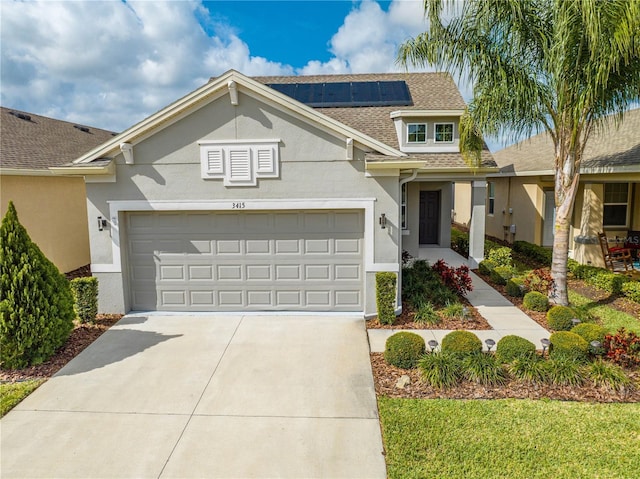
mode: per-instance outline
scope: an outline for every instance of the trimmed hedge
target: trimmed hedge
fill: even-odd
[[[507,335],[499,340],[496,347],[496,358],[503,363],[509,363],[519,358],[529,357],[534,355],[536,351],[536,347],[533,343],[522,337],[514,335]]]
[[[623,290],[624,285],[633,280],[622,274],[612,272],[606,269],[587,265],[579,265],[574,268],[573,273],[577,279],[581,279],[593,286],[613,294],[620,294]]]
[[[579,335],[573,332],[567,331],[559,331],[550,335],[550,357],[564,356],[579,361],[583,361],[588,358],[589,348],[587,341]]]
[[[70,282],[71,290],[73,294],[75,302],[74,306],[74,310],[81,323],[93,323],[96,318],[98,310],[98,280],[94,277],[82,277],[74,279]]]
[[[478,268],[480,273],[489,276],[491,272],[496,266],[497,268],[497,264],[489,260],[482,260],[479,264]]]
[[[640,303],[640,282],[636,281],[631,281],[622,285],[622,293],[629,299],[635,302]]]
[[[481,352],[482,350],[482,342],[476,335],[468,331],[460,330],[449,332],[444,338],[443,337],[441,348],[443,352],[447,352],[463,354]]]
[[[592,323],[580,323],[572,328],[571,332],[575,333],[581,336],[587,343],[591,343],[593,341],[598,341],[602,344],[604,340],[606,334],[606,330],[602,327],[596,324]]]
[[[521,240],[513,242],[513,250],[537,262],[551,267],[552,259],[552,250]]]
[[[555,305],[549,309],[546,316],[548,325],[552,330],[559,331],[568,331],[572,329],[573,325],[572,319],[576,317],[575,313],[572,308],[560,305]]]
[[[498,266],[511,267],[513,262],[512,259],[512,252],[511,248],[507,247],[498,247],[488,252],[487,259],[494,263]]]
[[[527,289],[524,286],[524,278],[520,277],[511,277],[506,283],[506,292],[509,296],[516,297],[523,297]]]
[[[530,291],[524,295],[523,302],[523,307],[534,311],[543,312],[547,311],[549,304],[549,300],[547,296],[539,292],[535,291]]]
[[[385,324],[393,324],[395,317],[396,291],[397,281],[397,275],[392,272],[376,272],[376,303],[379,322]]]
[[[509,266],[496,266],[490,274],[491,280],[500,285],[506,285],[507,281],[513,276],[513,268]]]
[[[398,332],[389,337],[386,342],[385,347],[384,358],[388,364],[404,369],[410,369],[415,367],[418,361],[425,353],[425,342],[423,338],[416,333],[408,332]]]

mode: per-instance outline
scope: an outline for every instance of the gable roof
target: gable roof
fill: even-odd
[[[600,129],[596,130],[589,140],[585,149],[581,167],[581,173],[634,172],[640,172],[640,108],[625,112],[622,123],[616,127],[612,116]],[[553,143],[549,135],[545,132],[494,153],[493,156],[499,167],[502,174],[523,175],[529,175],[552,174],[554,167],[554,150]]]
[[[167,126],[198,108],[229,93],[229,82],[234,82],[236,87],[240,92],[261,98],[325,130],[354,140],[367,148],[382,154],[397,157],[401,157],[406,155],[397,149],[350,126],[336,121],[323,113],[305,105],[265,85],[234,70],[230,70],[224,74],[211,80],[206,84],[147,118],[126,130],[122,133],[99,147],[92,150],[74,161],[77,165],[89,163],[95,160],[119,153],[120,144],[139,141],[156,131]]]
[[[275,76],[253,77],[257,81],[267,84],[298,83],[328,83],[378,81],[405,81],[409,89],[413,105],[407,106],[338,107],[323,108],[317,107],[315,109],[336,120],[352,127],[394,148],[399,149],[398,139],[393,121],[390,116],[392,112],[399,110],[463,110],[467,107],[451,76],[447,73],[406,73],[362,74],[296,76]]]
[[[63,121],[0,106],[0,168],[5,169],[36,170],[46,171],[50,167],[60,166],[69,162],[93,148],[113,138],[113,132]]]

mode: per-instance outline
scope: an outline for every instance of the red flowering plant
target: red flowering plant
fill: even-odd
[[[524,280],[524,285],[528,291],[537,291],[543,294],[547,295],[555,289],[555,283],[548,268],[540,268],[532,271],[527,274]]]
[[[640,365],[640,336],[632,331],[628,331],[621,327],[615,334],[606,335],[603,346],[606,353],[606,357],[617,364],[627,367],[631,367]]]
[[[433,270],[437,272],[445,285],[460,296],[464,296],[473,289],[468,266],[464,265],[457,268],[451,267],[442,259],[439,259],[432,267]]]

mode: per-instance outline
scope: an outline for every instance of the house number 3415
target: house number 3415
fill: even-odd
[[[245,207],[245,202],[236,202],[232,203],[232,209],[244,209]]]

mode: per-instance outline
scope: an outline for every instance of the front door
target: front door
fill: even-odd
[[[419,234],[419,244],[437,244],[439,240],[440,202],[440,191],[420,191]]]

